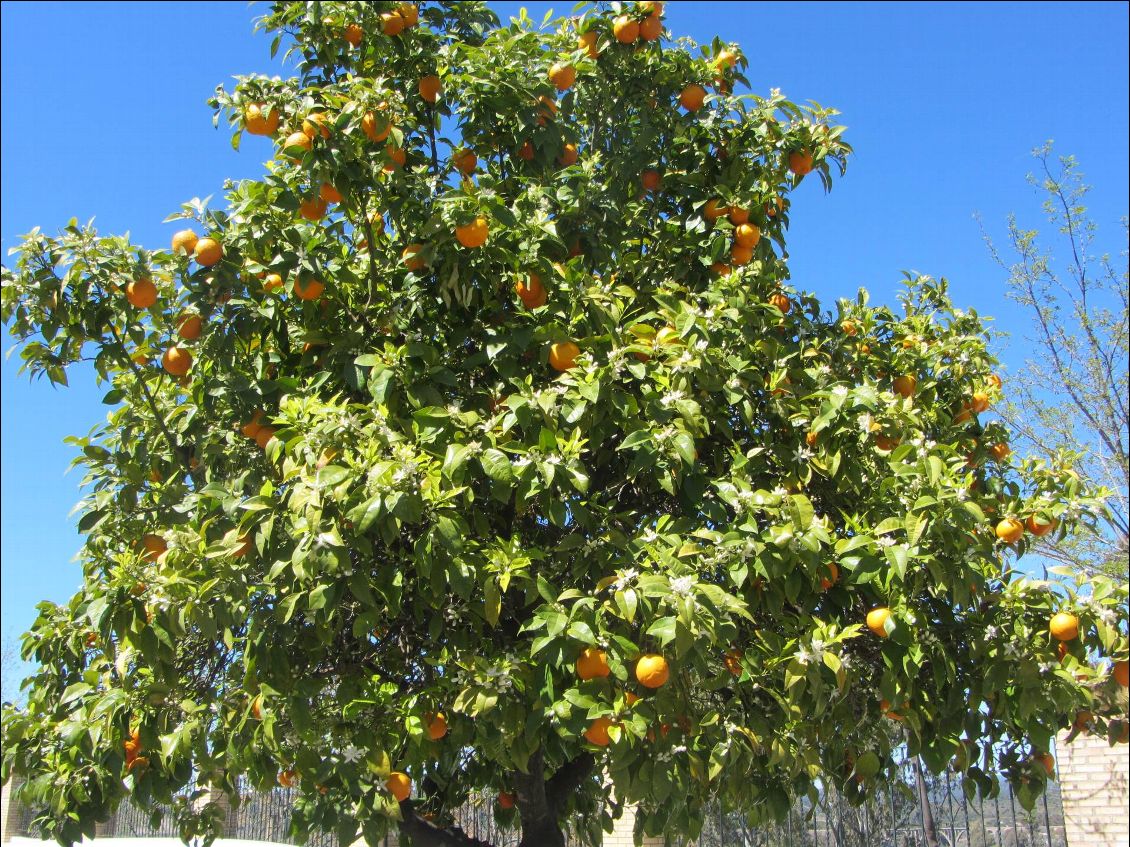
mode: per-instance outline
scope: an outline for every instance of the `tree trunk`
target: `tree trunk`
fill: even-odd
[[[929,800],[925,778],[920,759],[915,757],[915,768],[922,827],[927,847],[938,847],[938,839],[936,827]]]

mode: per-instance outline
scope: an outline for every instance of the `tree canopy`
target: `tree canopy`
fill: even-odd
[[[68,365],[88,359],[107,388],[108,422],[74,444],[86,473],[84,587],[65,607],[45,603],[23,649],[38,665],[22,709],[5,708],[3,775],[24,774],[22,794],[47,834],[71,843],[123,799],[153,807],[184,787],[297,786],[296,828],[336,830],[344,843],[397,831],[416,845],[476,845],[449,817],[474,791],[492,794],[498,820],[521,828],[523,847],[597,842],[625,803],[638,804],[638,833],[695,834],[714,803],[765,820],[830,783],[859,802],[894,778],[898,739],[933,772],[953,767],[971,793],[994,794],[1004,778],[1029,805],[1050,778],[1045,759],[1054,733],[1073,724],[1124,739],[1128,723],[1094,706],[1096,690],[1126,682],[1127,587],[1097,577],[1081,595],[1068,583],[1030,580],[1012,566],[1033,538],[1095,525],[1103,501],[1061,460],[1016,462],[991,407],[1003,391],[980,316],[952,307],[944,281],[909,276],[900,309],[870,304],[865,291],[827,308],[790,282],[785,244],[793,188],[842,174],[850,152],[832,110],[749,93],[739,46],[670,38],[659,3],[597,4],[571,19],[501,23],[483,3],[277,3],[260,25],[298,59],[296,78],[241,77],[211,101],[239,145],[273,153],[262,179],[228,184],[225,208],[189,202],[170,250],[151,250],[72,222],[56,236],[30,232],[3,273],[3,311],[29,374],[66,384]],[[176,806],[183,836],[217,833],[216,812]]]

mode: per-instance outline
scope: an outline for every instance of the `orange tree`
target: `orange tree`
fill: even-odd
[[[3,310],[29,373],[62,383],[69,363],[91,358],[112,409],[104,428],[74,441],[86,472],[84,587],[66,606],[43,605],[23,649],[38,665],[23,710],[5,710],[3,775],[24,774],[21,795],[48,834],[70,843],[125,798],[152,809],[182,788],[296,787],[295,827],[377,839],[391,829],[416,845],[472,845],[450,816],[472,793],[489,792],[499,821],[521,828],[523,847],[597,842],[626,803],[638,804],[638,832],[695,833],[712,804],[767,818],[830,782],[859,802],[897,776],[890,720],[929,769],[956,768],[969,791],[992,795],[1003,776],[1029,804],[1049,779],[1044,757],[1054,732],[1090,712],[1088,730],[1124,738],[1126,723],[1093,704],[1097,689],[1126,682],[1126,588],[1096,578],[1087,592],[1021,577],[1009,565],[1033,537],[1092,524],[1102,502],[1064,464],[1015,463],[1004,427],[985,416],[1001,389],[979,317],[952,308],[943,282],[909,279],[901,314],[859,296],[828,310],[790,286],[783,253],[791,190],[810,174],[827,186],[850,152],[828,110],[734,92],[747,62],[737,46],[666,40],[660,3],[592,8],[573,20],[500,24],[482,3],[400,4],[279,3],[261,23],[300,58],[297,79],[242,78],[212,101],[241,137],[268,136],[275,152],[262,180],[230,185],[224,211],[189,203],[171,250],[151,251],[73,224],[56,236],[29,233],[3,277]],[[174,804],[183,837],[216,832],[216,808]]]

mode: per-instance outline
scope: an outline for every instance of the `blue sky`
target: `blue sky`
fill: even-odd
[[[798,103],[810,100],[838,108],[857,154],[829,197],[810,179],[794,194],[789,249],[795,284],[831,301],[866,285],[878,301],[892,301],[903,269],[948,277],[956,302],[996,317],[996,328],[1013,335],[1002,349],[1006,375],[1023,361],[1027,317],[1004,297],[1003,275],[988,257],[973,214],[980,211],[991,233],[1000,238],[1010,210],[1028,225],[1040,224],[1039,200],[1023,179],[1032,168],[1031,149],[1053,138],[1059,152],[1075,154],[1093,187],[1089,208],[1100,225],[1100,247],[1119,251],[1118,221],[1127,211],[1128,6],[1124,3],[942,4],[670,3],[666,6],[669,29],[705,43],[715,34],[741,44],[750,61],[748,75],[757,94],[776,87]],[[224,178],[256,177],[270,148],[262,139],[245,138],[243,153],[232,152],[227,132],[213,130],[206,98],[238,73],[288,74],[269,58],[269,40],[251,29],[264,4],[224,3],[3,3],[0,33],[0,207],[0,246],[4,253],[35,225],[52,232],[73,216],[155,247],[167,246],[173,225],[160,222],[192,196],[220,195]],[[69,513],[79,496],[77,474],[64,475],[74,452],[61,441],[67,434],[84,434],[106,414],[89,373],[74,371],[71,390],[57,390],[16,377],[17,357],[3,360],[0,549],[3,635],[12,639],[31,625],[38,600],[65,601],[79,585],[79,570],[72,560],[81,543]],[[536,20],[549,8],[571,14],[572,2],[524,4]],[[518,3],[491,3],[503,17],[516,13]]]

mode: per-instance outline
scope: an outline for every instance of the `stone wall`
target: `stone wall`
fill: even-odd
[[[1057,774],[1060,782],[1068,847],[1112,847],[1125,845],[1130,837],[1130,746],[1123,744],[1110,747],[1105,739],[1081,734],[1068,744],[1062,735],[1057,744]]]

